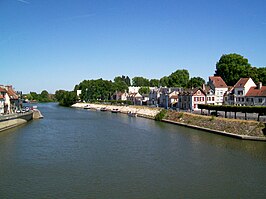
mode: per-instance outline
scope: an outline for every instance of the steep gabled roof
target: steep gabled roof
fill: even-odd
[[[235,84],[234,88],[244,88],[245,84],[247,83],[250,78],[240,78],[236,84]]]
[[[216,88],[227,88],[227,86],[223,79],[219,76],[210,76],[209,79],[213,84],[215,87]]]
[[[7,92],[6,89],[0,87],[0,92],[5,92],[6,93]]]
[[[10,88],[10,86],[7,90],[7,92],[10,98],[13,99],[18,99],[18,95],[16,93],[13,89],[14,88]]]
[[[251,97],[266,97],[266,86],[262,86],[261,89],[259,89],[256,87],[251,87],[246,95],[246,96]]]

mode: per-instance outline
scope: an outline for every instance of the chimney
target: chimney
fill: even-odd
[[[262,87],[262,82],[259,82],[257,85],[257,89],[261,89]]]

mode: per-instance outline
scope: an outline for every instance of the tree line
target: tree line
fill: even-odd
[[[25,101],[26,99],[30,101],[45,102],[52,102],[56,100],[53,94],[49,94],[47,90],[44,90],[39,94],[35,92],[31,92],[27,94],[26,93],[23,97]]]
[[[84,80],[74,87],[74,91],[66,91],[60,90],[55,92],[55,97],[60,104],[67,106],[72,103],[75,103],[76,97],[76,91],[81,90],[80,100],[83,101],[107,100],[111,100],[112,96],[115,92],[122,92],[127,91],[129,86],[134,86],[141,87],[140,91],[142,95],[143,94],[147,94],[149,90],[148,87],[175,87],[190,88],[201,87],[205,82],[204,78],[198,77],[194,77],[190,78],[188,70],[184,69],[179,69],[167,76],[162,77],[159,79],[149,79],[144,77],[138,76],[134,77],[131,79],[127,76],[123,76],[125,75],[115,77],[113,81],[109,80],[98,79],[94,80]],[[264,86],[266,83],[266,67],[256,68],[258,67],[252,67],[248,61],[249,60],[238,54],[226,54],[221,56],[220,60],[216,64],[215,76],[221,76],[227,85],[233,86],[240,78],[245,77],[251,77],[255,83],[261,82]]]

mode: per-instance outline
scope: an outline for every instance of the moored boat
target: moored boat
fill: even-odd
[[[119,109],[115,108],[111,110],[112,113],[116,113],[120,112]]]
[[[106,107],[102,107],[101,109],[100,107],[100,111],[107,111]]]
[[[91,108],[90,105],[86,105],[85,107],[84,105],[84,109],[90,109]]]

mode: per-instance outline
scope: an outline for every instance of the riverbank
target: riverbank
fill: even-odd
[[[221,135],[228,136],[241,139],[262,141],[266,141],[266,137],[263,132],[265,131],[265,124],[260,122],[255,121],[251,121],[232,119],[222,118],[211,116],[206,116],[183,112],[179,112],[168,110],[162,121],[165,122],[188,127],[205,131]],[[154,108],[143,106],[124,106],[108,105],[100,104],[80,103],[76,103],[71,107],[80,108],[88,107],[92,109],[99,110],[104,107],[109,111],[111,111],[114,109],[118,109],[122,113],[128,114],[128,112],[135,113],[139,116],[151,119],[154,119],[156,115],[160,112],[161,108]]]
[[[198,129],[218,134],[243,139],[255,140],[266,141],[266,137],[264,134],[265,128],[265,124],[260,122],[234,119],[221,118],[217,117],[211,116],[198,115],[184,112],[168,111],[163,120],[166,122]]]
[[[77,108],[88,108],[96,110],[100,110],[102,108],[106,108],[107,111],[113,111],[111,110],[116,109],[121,113],[126,114],[130,113],[128,112],[134,113],[139,117],[149,118],[150,119],[154,119],[156,115],[160,112],[161,109],[159,108],[154,108],[142,106],[135,106],[131,105],[127,106],[109,105],[101,104],[83,103],[77,103],[73,105],[72,106],[72,107]]]
[[[0,132],[11,128],[16,127],[20,125],[24,124],[33,119],[33,111],[31,111],[29,112],[16,114],[12,114],[0,117]]]

